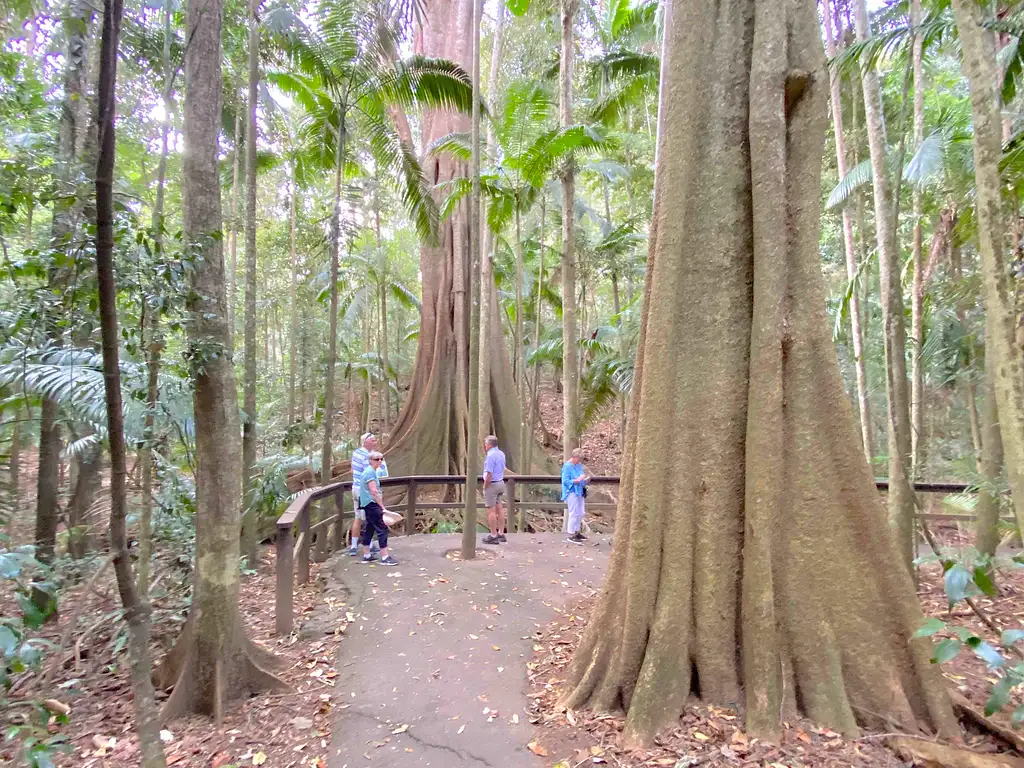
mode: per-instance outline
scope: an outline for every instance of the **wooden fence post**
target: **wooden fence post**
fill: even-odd
[[[404,529],[406,535],[413,535],[416,531],[416,510],[418,483],[414,480],[410,480],[407,487],[407,500]]]
[[[276,634],[281,635],[288,635],[292,632],[293,612],[293,571],[294,561],[293,549],[294,543],[293,524],[289,524],[278,527],[276,545],[276,595],[275,606]]]
[[[344,489],[340,489],[334,496],[335,508],[335,521],[333,533],[332,550],[335,553],[342,551],[348,543],[344,534]]]
[[[516,487],[516,482],[514,478],[509,478],[505,480],[506,486],[506,516],[507,526],[514,526],[517,531],[521,533],[524,529],[521,520],[518,519],[516,513],[516,501],[515,497]]]
[[[299,534],[301,541],[301,546],[298,553],[298,580],[300,584],[305,584],[309,582],[310,568],[310,558],[312,542],[311,540],[310,521],[311,514],[310,509],[311,504],[307,503],[303,508],[299,517]]]

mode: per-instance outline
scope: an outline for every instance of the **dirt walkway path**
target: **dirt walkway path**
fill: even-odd
[[[566,543],[561,534],[510,535],[508,544],[485,549],[494,557],[464,563],[445,556],[460,547],[459,535],[425,535],[394,539],[392,550],[399,567],[368,566],[346,556],[334,559],[330,577],[348,590],[347,609],[352,615],[341,649],[334,699],[337,724],[333,733],[330,768],[383,765],[395,768],[511,768],[543,764],[525,748],[533,731],[527,716],[527,662],[532,654],[533,634],[557,616],[556,609],[600,583],[610,550],[607,537],[594,536],[583,546]]]

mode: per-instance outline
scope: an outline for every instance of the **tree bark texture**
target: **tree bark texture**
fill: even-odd
[[[102,484],[100,473],[102,466],[102,452],[99,443],[83,448],[75,460],[77,467],[72,493],[68,503],[68,550],[72,557],[81,558],[90,550],[93,537],[90,522],[87,518],[88,512]]]
[[[870,464],[874,454],[870,408],[868,396],[864,350],[864,334],[861,326],[860,287],[855,285],[850,292],[849,310],[853,353],[857,387],[858,412],[861,430],[861,440],[867,460]],[[832,72],[830,78],[830,98],[835,139],[838,175],[841,180],[847,175],[848,169],[842,111],[841,78],[839,72]],[[847,279],[852,283],[856,280],[858,269],[852,212],[848,203],[842,210],[842,220]],[[830,0],[823,0],[823,17],[825,26],[827,55],[831,58],[837,54],[836,38],[841,36],[842,28],[833,29],[833,14]]]
[[[573,160],[569,158],[562,170],[562,251],[561,266],[563,345],[563,460],[569,460],[572,450],[579,447],[578,412],[578,391],[579,373],[577,349],[575,222],[574,212],[575,194],[575,170]],[[573,24],[579,0],[561,0],[561,50],[559,80],[560,123],[563,129],[573,124],[572,86],[574,49]]]
[[[230,269],[228,279],[228,313],[229,325],[233,335],[235,330],[235,303],[237,284],[237,255],[239,194],[240,184],[241,150],[243,138],[243,116],[244,104],[238,103],[236,107],[234,134],[233,173],[232,195],[229,228],[230,226]]]
[[[990,366],[994,377],[995,397],[1010,486],[1018,525],[1024,526],[1024,350],[1021,346],[1021,330],[1013,279],[1007,268],[1004,241],[1005,226],[999,165],[1001,154],[1002,128],[1000,114],[1000,95],[994,34],[982,27],[982,8],[969,0],[954,0],[953,8],[963,52],[963,68],[969,83],[973,117],[973,137],[979,248],[981,256],[986,316],[986,369]]]
[[[129,651],[135,720],[144,768],[163,768],[165,760],[160,739],[149,653],[150,609],[146,596],[138,593],[128,550],[126,530],[126,456],[119,362],[119,336],[117,316],[117,288],[113,270],[114,244],[113,190],[115,157],[116,76],[120,29],[123,13],[123,0],[105,0],[104,7],[98,92],[98,152],[95,179],[96,225],[96,262],[109,447],[111,459],[111,487],[110,538],[115,576],[129,631]]]
[[[922,620],[909,574],[899,561],[857,435],[855,413],[842,385],[828,328],[818,253],[821,169],[828,85],[815,3],[811,0],[676,0],[666,9],[654,207],[635,381],[627,432],[615,543],[602,594],[571,666],[563,701],[566,706],[626,711],[625,743],[647,743],[659,730],[675,725],[692,691],[709,703],[744,705],[748,733],[774,739],[794,709],[831,729],[853,736],[861,724],[917,729],[921,723],[950,736],[958,730],[939,670],[930,663],[930,643],[910,639]],[[652,492],[648,470],[658,465],[672,480]]]
[[[239,609],[241,461],[238,399],[232,357],[232,334],[228,320],[224,257],[220,233],[222,225],[217,155],[221,108],[221,0],[188,0],[186,15],[188,45],[185,56],[183,188],[183,226],[186,242],[194,244],[187,323],[188,354],[193,371],[196,424],[196,562],[194,595],[188,622],[166,661],[160,677],[177,681],[162,714],[167,719],[194,713],[211,715],[220,721],[227,699],[283,684],[265,666],[273,657],[246,639]]]
[[[995,392],[993,371],[989,370],[986,360],[985,393],[982,414],[982,430],[980,471],[985,485],[978,497],[975,529],[976,537],[975,546],[980,553],[994,557],[999,541],[998,525],[1000,510],[999,488],[1004,457]],[[986,327],[990,323],[986,319]]]
[[[242,471],[243,493],[241,509],[243,524],[242,537],[245,555],[251,568],[256,564],[258,510],[248,508],[251,501],[251,483],[256,459],[257,419],[256,387],[257,383],[256,336],[256,303],[257,281],[256,268],[257,184],[256,173],[257,151],[257,127],[256,112],[258,104],[259,66],[259,29],[256,17],[257,0],[248,0],[248,86],[246,136],[246,178],[245,271],[244,306],[244,362],[243,409],[245,416],[242,428]]]
[[[910,483],[911,435],[910,410],[906,360],[906,335],[899,255],[896,239],[893,198],[885,160],[886,145],[881,93],[876,72],[870,68],[862,72],[863,94],[869,149],[873,175],[876,239],[880,276],[884,350],[886,365],[889,487],[888,498],[889,521],[902,558],[908,569],[912,569],[915,522],[913,490]],[[864,41],[869,35],[866,0],[855,0],[856,39]]]
[[[481,339],[480,322],[481,227],[480,146],[481,95],[480,80],[480,34],[482,5],[484,0],[474,0],[473,4],[471,72],[473,93],[473,103],[471,121],[471,154],[470,173],[472,190],[469,201],[470,249],[469,307],[468,392],[467,434],[470,438],[466,450],[466,473],[467,477],[461,549],[463,560],[475,559],[477,518],[477,479],[480,468],[480,446],[477,442],[480,415],[479,404],[481,397],[479,372]]]

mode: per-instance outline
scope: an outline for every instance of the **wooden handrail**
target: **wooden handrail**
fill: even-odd
[[[345,536],[344,521],[351,516],[344,511],[343,495],[351,492],[352,480],[344,480],[305,490],[297,494],[277,521],[276,600],[276,630],[278,634],[289,634],[293,627],[293,594],[296,565],[300,583],[306,583],[309,577],[311,550],[315,533],[320,537],[326,537],[329,522],[334,524],[333,543],[336,550],[344,546]],[[465,485],[466,475],[411,475],[380,478],[381,488],[405,487],[407,503],[399,506],[405,511],[404,533],[415,534],[415,515],[417,510],[439,508],[438,503],[419,503],[417,494],[422,486],[437,485]],[[554,506],[562,502],[516,502],[515,497],[516,488],[523,485],[559,485],[562,477],[554,475],[515,475],[510,473],[506,476],[508,520],[520,532],[526,530],[526,510]],[[938,482],[934,483],[913,483],[915,491],[923,493],[953,493],[976,492],[967,484]],[[328,497],[335,498],[335,516],[310,525],[310,504]],[[619,485],[619,476],[594,476],[587,479],[590,486]],[[973,515],[929,514],[925,517],[938,520],[953,519],[973,520]],[[875,482],[879,491],[888,490],[889,481],[879,479]],[[462,507],[462,503],[455,505],[441,504],[440,508]],[[612,504],[594,504],[593,507],[610,508]]]

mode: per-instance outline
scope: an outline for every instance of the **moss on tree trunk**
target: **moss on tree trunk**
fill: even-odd
[[[573,663],[563,701],[568,706],[627,711],[626,741],[642,742],[676,722],[692,692],[711,703],[744,705],[748,731],[761,738],[778,736],[781,719],[794,710],[845,734],[856,734],[861,724],[932,728],[950,735],[958,727],[926,641],[910,639],[922,619],[908,573],[898,560],[860,443],[853,409],[842,385],[828,328],[818,255],[820,179],[828,86],[815,4],[809,0],[676,0],[666,11],[654,211],[634,393],[630,406],[615,546],[601,597]]]

